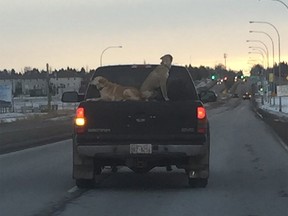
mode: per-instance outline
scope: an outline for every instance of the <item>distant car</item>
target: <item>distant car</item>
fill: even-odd
[[[251,99],[251,94],[248,92],[247,92],[243,94],[242,97],[243,100],[250,99]]]
[[[214,91],[210,90],[203,90],[205,91],[201,91],[200,94],[201,101],[204,103],[211,102],[215,102],[217,101],[217,97],[218,97],[216,93]]]
[[[234,98],[239,98],[239,95],[236,93],[235,93],[231,96]]]

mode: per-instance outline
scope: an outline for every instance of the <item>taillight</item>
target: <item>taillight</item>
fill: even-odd
[[[86,123],[85,116],[85,109],[83,107],[79,107],[78,109],[77,107],[75,119],[76,132],[79,133],[83,133],[85,129],[84,127]]]
[[[206,118],[206,109],[203,107],[197,107],[197,116],[198,120],[201,120]]]
[[[206,109],[203,107],[197,107],[197,117],[198,121],[197,128],[197,132],[200,133],[205,134],[207,130],[207,118]]]

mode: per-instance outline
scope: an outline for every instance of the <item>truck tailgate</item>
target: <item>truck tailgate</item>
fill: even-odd
[[[193,134],[197,129],[197,106],[201,105],[194,101],[173,101],[165,102],[161,101],[149,102],[129,101],[121,102],[91,101],[87,101],[81,105],[85,110],[85,116],[87,120],[87,124],[86,133],[96,135],[123,136],[131,135],[136,136],[160,136],[158,137],[185,134]]]

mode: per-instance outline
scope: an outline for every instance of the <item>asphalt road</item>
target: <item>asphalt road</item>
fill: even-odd
[[[91,190],[78,190],[71,178],[71,140],[8,154],[0,155],[0,203],[1,215],[8,216],[13,215],[50,215],[60,216],[89,215],[111,216],[116,215],[146,215],[168,216],[173,215],[226,216],[288,216],[288,153],[279,141],[270,127],[258,117],[252,109],[250,102],[239,99],[231,99],[221,106],[208,109],[211,129],[211,174],[207,189],[192,189],[188,187],[187,178],[183,171],[173,167],[173,171],[168,173],[163,169],[158,168],[147,174],[135,174],[127,168],[121,168],[118,173],[113,173],[107,168],[101,178],[99,187]]]

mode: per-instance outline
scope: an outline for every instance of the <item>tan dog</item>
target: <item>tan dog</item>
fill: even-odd
[[[119,85],[120,84],[113,83],[109,81],[105,78],[101,76],[97,76],[89,83],[96,86],[99,91],[101,96],[100,100],[113,101],[137,100],[141,100],[142,99],[142,95],[140,91],[135,88],[131,87],[127,87]]]
[[[165,100],[168,101],[169,99],[167,93],[167,85],[166,87],[167,80],[169,76],[169,70],[170,70],[173,58],[170,54],[169,54],[162,56],[160,59],[162,60],[160,65],[155,68],[148,76],[143,83],[140,89],[140,90],[145,98],[148,98],[153,97],[154,93],[155,95],[155,90],[160,87],[161,89],[162,94]]]

